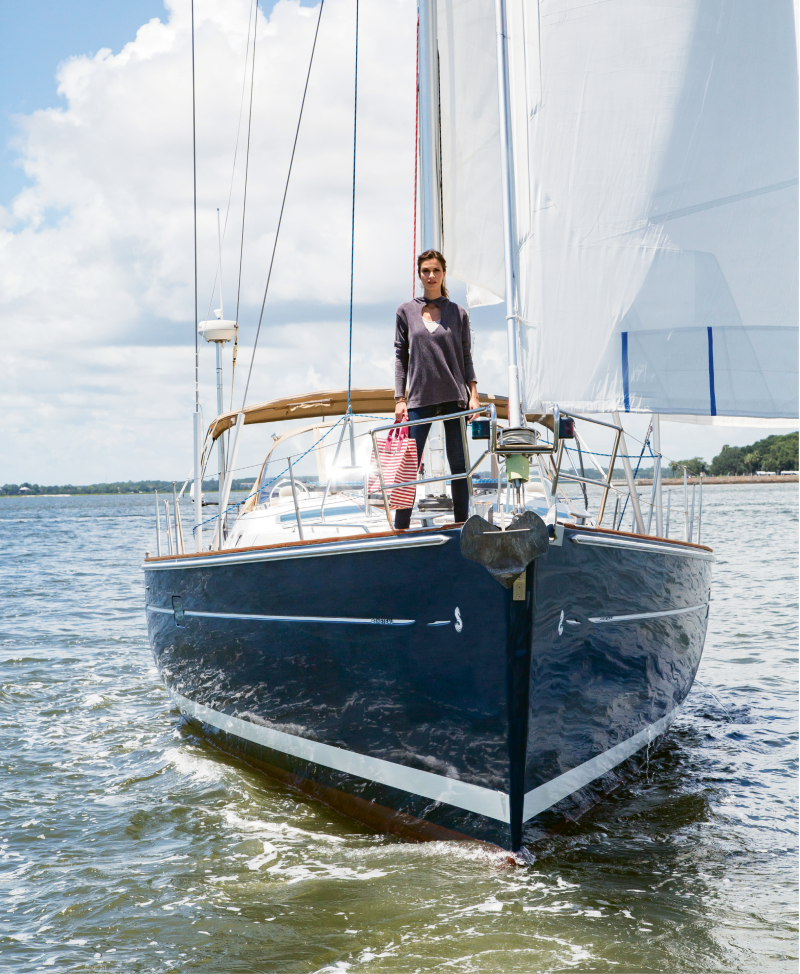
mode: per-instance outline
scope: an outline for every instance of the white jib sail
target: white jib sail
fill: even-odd
[[[721,0],[608,0],[604,3],[549,0],[508,0],[520,331],[525,397],[528,408],[558,406],[579,411],[630,411],[713,417],[789,418],[798,416],[797,41],[791,0],[749,5]],[[444,245],[452,274],[468,282],[470,304],[485,304],[503,296],[503,261],[493,0],[439,0]]]

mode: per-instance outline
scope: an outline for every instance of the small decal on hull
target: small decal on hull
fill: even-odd
[[[463,624],[461,616],[459,607],[455,607],[455,614],[454,612],[456,622],[455,623],[455,631],[460,633],[463,628]]]
[[[561,610],[558,626],[558,632],[559,636],[563,635],[564,625],[573,626],[573,627],[581,625],[580,621],[572,619],[565,618],[565,611]]]

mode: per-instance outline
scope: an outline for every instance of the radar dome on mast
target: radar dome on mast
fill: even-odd
[[[232,340],[235,336],[237,324],[236,320],[226,320],[221,317],[222,313],[222,309],[215,309],[216,320],[207,320],[199,323],[198,329],[198,333],[209,342],[216,342],[223,343]]]

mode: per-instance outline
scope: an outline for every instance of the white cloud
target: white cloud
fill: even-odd
[[[0,394],[6,432],[0,481],[76,482],[184,474],[191,461],[190,413],[193,407],[192,189],[189,3],[171,0],[167,23],[152,19],[120,53],[70,58],[58,70],[59,89],[67,106],[22,116],[16,146],[31,183],[0,216],[0,300],[4,334]],[[301,134],[249,401],[285,393],[346,384],[353,120],[354,8],[351,0],[326,0]],[[413,0],[386,0],[379,4],[361,4],[356,232],[354,384],[391,383],[394,305],[409,297],[413,259],[414,71],[416,10]],[[291,0],[279,0],[268,17],[259,16],[242,292],[240,378],[247,367],[318,10]],[[206,315],[216,262],[216,207],[226,207],[242,89],[250,0],[196,0],[198,195],[200,318]],[[244,128],[224,249],[226,316],[233,316],[240,230]],[[207,418],[213,411],[213,351],[201,347],[202,396]]]

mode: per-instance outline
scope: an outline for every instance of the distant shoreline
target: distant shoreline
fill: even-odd
[[[702,476],[702,482],[704,486],[711,485],[747,484],[771,485],[778,483],[799,483],[800,474],[796,473],[791,475],[766,475],[762,476],[750,475],[740,475]],[[678,478],[662,478],[662,486],[679,486],[683,484],[683,477]],[[687,479],[688,486],[700,483],[700,477],[689,475]],[[652,478],[644,479],[636,478],[637,485],[652,485]]]
[[[795,483],[800,482],[800,472],[789,475],[767,475],[763,476],[741,475],[703,476],[702,481],[704,486],[749,484],[768,485]],[[12,494],[0,494],[0,498],[48,498],[124,496],[154,496],[154,492],[120,492],[114,491],[102,492],[88,491],[82,492],[51,494],[30,493]],[[674,487],[683,485],[683,479],[662,477],[662,486]],[[652,478],[636,478],[636,485],[641,486],[652,486]],[[690,475],[687,479],[687,485],[692,486],[700,483],[700,478]],[[240,488],[233,488],[232,493],[247,492]],[[217,490],[204,490],[204,494],[215,494]],[[616,476],[613,483],[618,484],[623,482]],[[598,480],[596,486],[602,486],[602,482]],[[190,503],[188,496],[183,499]]]
[[[137,492],[131,491],[127,492],[109,491],[105,492],[95,491],[89,491],[81,492],[77,491],[72,493],[47,494],[28,492],[13,494],[0,494],[0,499],[25,498],[56,498],[79,497],[101,497],[105,496],[124,497],[132,497],[139,496],[154,497],[156,492],[146,491]],[[204,496],[218,493],[218,488],[202,490]],[[243,488],[231,487],[231,493],[235,494],[248,492]],[[171,491],[162,491],[159,496],[171,499]],[[187,491],[181,499],[187,503],[192,503]]]

